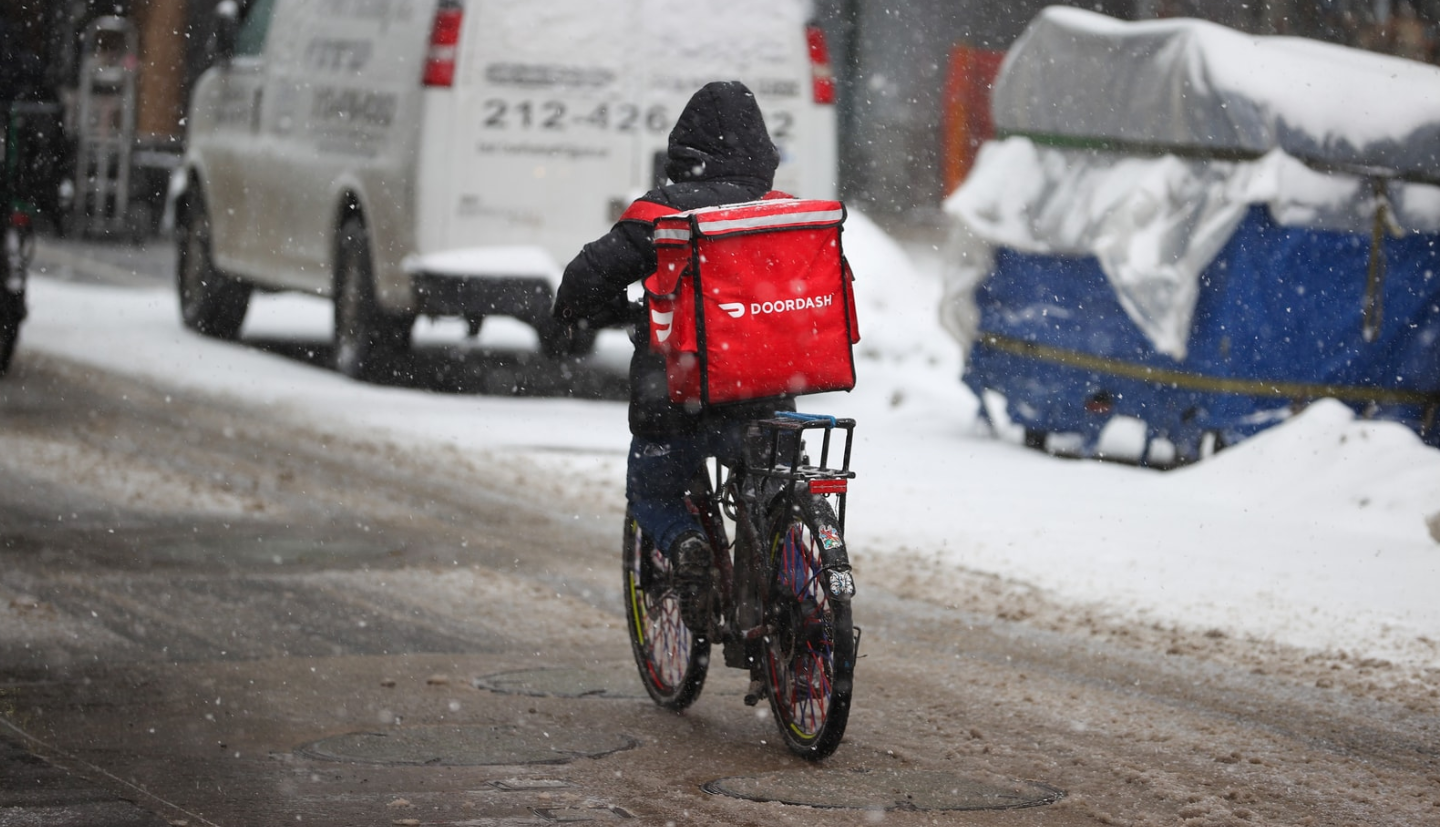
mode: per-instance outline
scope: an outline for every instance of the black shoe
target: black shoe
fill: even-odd
[[[757,678],[752,677],[743,700],[746,706],[756,706],[765,696],[766,690],[764,682]]]
[[[675,584],[680,603],[680,612],[682,620],[692,633],[699,635],[707,634],[712,613],[713,585],[713,559],[710,547],[703,537],[694,533],[687,533],[676,540],[673,558],[676,565]]]

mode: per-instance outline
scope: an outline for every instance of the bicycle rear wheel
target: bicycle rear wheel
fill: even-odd
[[[641,679],[647,692],[658,705],[673,710],[685,709],[699,697],[708,670],[710,642],[693,634],[682,621],[670,561],[657,550],[632,517],[626,514],[623,559],[627,624],[630,641]]]
[[[856,646],[849,597],[832,598],[824,585],[822,551],[844,561],[843,541],[831,507],[820,497],[806,496],[795,506],[773,516],[768,535],[772,574],[767,610],[767,623],[774,631],[764,640],[764,665],[767,694],[783,740],[792,752],[813,761],[832,755],[843,737],[851,702]]]

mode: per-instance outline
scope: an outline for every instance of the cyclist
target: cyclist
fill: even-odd
[[[555,300],[554,317],[570,330],[628,316],[627,287],[655,272],[654,220],[663,214],[758,199],[770,192],[779,157],[752,92],[739,81],[709,83],[691,97],[669,136],[665,172],[670,182],[636,199],[607,234],[586,245],[566,269]],[[746,422],[779,410],[794,410],[793,401],[781,399],[738,403],[706,409],[669,402],[664,357],[650,351],[643,322],[632,337],[637,344],[630,368],[629,424],[633,436],[628,456],[626,494],[631,513],[645,533],[675,564],[682,618],[691,631],[704,634],[710,615],[711,582],[716,575],[713,557],[696,517],[685,506],[682,496],[708,455],[728,460],[740,459]]]

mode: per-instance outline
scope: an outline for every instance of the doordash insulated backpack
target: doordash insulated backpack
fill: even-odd
[[[851,345],[859,340],[850,273],[841,248],[841,231],[846,211],[839,201],[796,199],[771,195],[764,200],[705,208],[655,218],[656,272],[645,280],[651,348],[665,355],[670,401],[708,405],[849,389],[856,383]]]

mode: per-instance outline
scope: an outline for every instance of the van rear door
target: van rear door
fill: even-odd
[[[805,28],[808,3],[801,0],[729,0],[723,5],[651,0],[597,3],[592,0],[474,0],[466,3],[453,87],[428,90],[420,178],[419,251],[422,255],[477,246],[529,246],[543,249],[560,266],[609,227],[630,200],[656,185],[656,156],[665,150],[668,133],[689,97],[707,81],[739,78],[754,90],[783,156],[776,186],[801,196],[834,196],[834,118],[811,100],[811,70]]]
[[[627,29],[634,24],[637,10],[633,2],[596,4],[591,0],[484,0],[466,3],[453,87],[427,89],[420,172],[418,244],[421,255],[480,246],[537,246],[552,252],[569,249],[582,234],[607,225],[610,198],[623,199],[639,178],[634,167],[636,133],[647,128],[643,112],[638,108],[634,56],[627,53]]]
[[[810,3],[790,0],[728,0],[723,4],[678,3],[671,0],[641,0],[641,24],[635,31],[642,93],[646,107],[665,114],[671,126],[693,92],[712,80],[740,79],[754,92],[781,158],[774,187],[800,197],[829,199],[835,196],[835,123],[832,105],[817,101],[807,28]],[[668,128],[658,136],[646,133],[646,153],[664,152]]]

